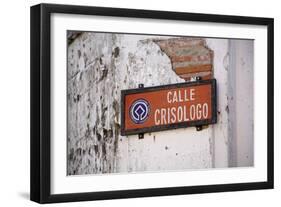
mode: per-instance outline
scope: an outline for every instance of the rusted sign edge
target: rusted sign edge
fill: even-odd
[[[173,84],[157,86],[142,88],[131,89],[125,90],[121,90],[121,134],[122,136],[139,134],[140,133],[145,133],[161,131],[175,129],[180,128],[184,128],[196,126],[200,126],[204,125],[213,124],[217,123],[217,98],[216,83],[216,79],[210,79],[208,80],[201,80],[194,82],[188,82]],[[168,89],[180,88],[185,87],[189,87],[201,85],[208,85],[211,84],[211,91],[212,97],[211,95],[212,114],[211,118],[212,119],[191,121],[187,122],[175,123],[167,125],[155,126],[138,129],[125,130],[125,96],[127,95],[141,93],[145,92],[149,92]]]

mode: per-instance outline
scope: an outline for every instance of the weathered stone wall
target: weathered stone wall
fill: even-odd
[[[233,128],[237,123],[230,122],[230,117],[245,106],[242,102],[238,106],[229,101],[234,92],[228,89],[232,88],[228,71],[237,69],[229,65],[229,39],[204,39],[209,47],[214,53],[213,66],[214,76],[217,80],[218,106],[218,123],[198,132],[195,128],[179,129],[145,134],[144,139],[139,139],[137,135],[127,137],[120,135],[120,107],[121,89],[137,88],[140,83],[149,86],[185,82],[174,71],[169,57],[165,54],[155,42],[155,40],[172,38],[165,37],[103,33],[81,33],[69,42],[68,49],[68,66],[67,83],[68,88],[67,97],[68,103],[67,170],[68,175],[99,173],[114,173],[148,171],[197,169],[217,167],[228,167],[231,160],[229,156],[238,152],[238,147],[233,147],[236,138],[231,136]],[[245,125],[245,131],[239,133],[248,138],[246,130],[249,126]],[[243,166],[253,164],[249,161],[245,161]],[[250,89],[246,94],[251,95],[252,91]],[[235,153],[230,153],[230,150],[235,150]],[[235,80],[239,83],[239,77]],[[248,145],[247,149],[253,147]],[[252,122],[247,124],[252,126]]]
[[[83,33],[70,44],[68,48],[68,91],[67,95],[68,103],[68,174],[102,173],[107,172],[116,172],[118,144],[126,138],[120,136],[120,98],[122,89],[137,88],[139,83],[143,83],[147,86],[166,84],[179,82],[183,81],[171,70],[169,60],[156,44],[148,39],[152,37],[142,36],[119,35],[99,33]]]

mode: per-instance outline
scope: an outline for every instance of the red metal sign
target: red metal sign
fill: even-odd
[[[193,126],[199,126],[216,123],[217,119],[216,112],[216,83],[215,78],[211,80],[207,80],[188,83],[184,83],[169,85],[136,89],[124,90],[121,92],[122,96],[121,119],[121,135],[127,135],[149,132],[158,131]]]

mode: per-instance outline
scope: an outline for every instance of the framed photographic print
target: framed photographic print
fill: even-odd
[[[217,192],[273,188],[273,34],[273,19],[269,18],[233,16],[112,8],[46,4],[31,6],[31,200],[42,203],[94,200]]]

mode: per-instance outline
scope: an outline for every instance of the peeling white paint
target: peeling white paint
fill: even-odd
[[[218,89],[218,123],[199,132],[194,128],[181,129],[145,134],[144,140],[134,136],[124,137],[120,135],[120,91],[124,89],[137,88],[141,82],[146,86],[152,86],[183,82],[185,81],[178,77],[172,69],[170,58],[151,40],[166,37],[101,33],[81,33],[68,47],[68,137],[67,141],[68,169],[68,175],[77,174],[102,173],[115,173],[130,172],[196,169],[229,166],[229,151],[231,147],[229,140],[229,113],[236,113],[235,109],[230,108],[228,100],[229,92],[229,74],[225,67],[225,56],[229,54],[229,40],[217,39],[206,39],[207,45],[214,53],[214,76],[217,80]],[[250,145],[243,148],[249,155],[252,142],[242,142]],[[243,59],[249,71],[252,65],[247,63],[248,59]],[[253,91],[249,90],[242,96],[250,96]],[[250,123],[243,123],[246,129],[253,119],[249,117]],[[251,160],[249,159],[242,165],[249,165]],[[243,139],[247,139],[248,134],[242,134]],[[236,153],[241,153],[236,146]],[[251,79],[251,73],[246,77]],[[247,50],[246,46],[240,49]],[[244,107],[242,102],[239,107]],[[239,70],[245,68],[240,66]],[[247,107],[252,103],[248,102]],[[248,46],[252,45],[251,41]]]

